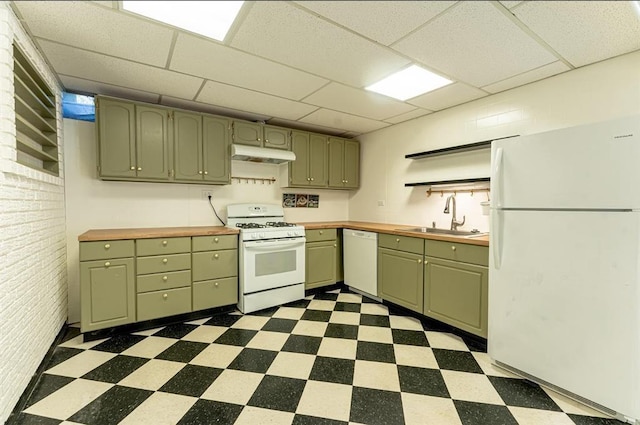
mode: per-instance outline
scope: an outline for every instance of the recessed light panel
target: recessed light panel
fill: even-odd
[[[424,69],[416,65],[412,65],[377,82],[364,89],[375,92],[403,101],[434,90],[452,83],[452,81]]]
[[[222,42],[244,2],[240,1],[122,1],[123,9],[128,11],[217,40]]]

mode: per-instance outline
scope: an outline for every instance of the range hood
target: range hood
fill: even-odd
[[[296,159],[296,155],[292,152],[278,149],[266,148],[235,144],[231,144],[231,159],[236,160],[254,162],[269,163],[278,164],[289,161],[293,161]]]

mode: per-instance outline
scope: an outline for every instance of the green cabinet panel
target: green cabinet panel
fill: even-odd
[[[192,296],[190,287],[160,291],[148,292],[137,295],[137,320],[142,321],[179,314],[191,312],[191,300]]]
[[[230,154],[229,121],[225,119],[208,116],[204,116],[203,122],[202,158],[203,162],[202,168],[204,181],[208,183],[225,184],[230,182]]]
[[[199,181],[203,179],[202,160],[202,116],[197,114],[193,114],[175,111],[173,114],[173,133],[174,177],[176,180],[195,181]]]
[[[116,259],[104,261],[86,261],[80,263],[80,271],[81,321],[81,333],[135,322],[136,315],[135,300],[134,263],[132,258],[126,259]]]
[[[336,281],[340,282],[344,281],[344,276],[343,253],[343,229],[337,229],[336,248]]]
[[[488,296],[488,268],[480,266],[452,261],[431,257],[425,257],[425,275],[424,314],[428,316],[482,337],[487,338]]]
[[[305,288],[309,289],[334,284],[336,281],[336,241],[325,241],[321,242],[306,243],[306,271]]]
[[[238,272],[238,267],[237,250],[221,250],[219,251],[210,251],[193,253],[192,266],[192,274],[194,282],[199,281],[216,279],[224,277],[237,276]]]
[[[191,268],[191,253],[186,253],[184,254],[176,254],[142,257],[137,257],[137,275],[155,273],[162,273],[171,271],[186,270]]]
[[[123,240],[121,241],[103,241],[81,242],[79,256],[81,261],[86,261],[104,259],[134,257],[134,240]]]
[[[329,169],[328,184],[330,188],[349,189],[359,188],[360,145],[358,141],[342,139],[331,137],[328,140],[328,165]]]
[[[424,251],[424,239],[420,238],[411,237],[388,234],[380,233],[378,237],[378,245],[379,247],[403,251],[423,255]]]
[[[350,189],[354,189],[359,187],[360,169],[360,144],[358,141],[350,140],[346,140],[344,146],[344,187]]]
[[[305,230],[305,234],[306,242],[332,241],[335,242],[337,235],[337,229],[333,228],[334,229],[328,228],[330,229],[309,229]]]
[[[191,285],[191,270],[183,270],[180,271],[161,273],[142,275],[137,277],[137,293],[148,292],[183,287],[187,287]]]
[[[169,151],[168,118],[169,112],[165,109],[136,105],[136,174],[138,178],[153,180],[169,180]]]
[[[238,245],[238,235],[221,235],[219,236],[199,236],[193,237],[192,246],[193,252],[209,251],[214,250],[219,250],[236,249]]]
[[[243,121],[233,121],[233,143],[254,146],[262,146],[262,128],[260,124]]]
[[[328,140],[328,161],[329,167],[328,186],[334,188],[344,188],[344,177],[343,173],[344,169],[344,140],[331,137]]]
[[[99,174],[104,177],[136,178],[135,126],[135,106],[131,103],[99,98],[96,103],[97,127],[99,144],[98,148]]]
[[[316,187],[327,187],[328,172],[327,149],[327,136],[311,133],[309,140],[309,144],[308,173],[310,178],[310,182],[309,186]]]
[[[479,265],[488,266],[489,256],[489,252],[488,247],[482,246],[458,243],[432,240],[425,240],[425,255],[435,257]]]
[[[422,313],[423,309],[423,255],[383,248],[378,248],[378,295],[383,298],[417,312]]]
[[[170,238],[161,238],[139,239],[136,242],[136,255],[140,256],[161,255],[166,254],[189,253],[191,248],[191,238],[187,237],[174,237]]]
[[[238,281],[237,277],[229,277],[220,279],[197,282],[193,283],[193,309],[194,311],[234,304],[238,302]]]
[[[309,184],[308,168],[309,146],[309,142],[310,134],[306,132],[293,131],[291,144],[292,148],[292,152],[296,155],[296,160],[289,162],[289,184],[292,186],[308,186]]]
[[[263,128],[264,142],[264,147],[288,150],[290,149],[290,130],[285,128],[270,126],[266,124]]]

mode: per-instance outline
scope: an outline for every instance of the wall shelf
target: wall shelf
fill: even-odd
[[[517,135],[513,135],[477,142],[444,148],[404,155],[406,159],[419,159],[439,156],[472,151],[483,149],[490,148],[492,141],[510,138],[519,136]]]
[[[433,181],[421,182],[409,183],[405,183],[405,187],[428,186],[432,186],[449,185],[447,186],[456,185],[466,185],[476,183],[481,183],[490,182],[490,177],[479,177],[477,178],[459,179],[449,180]]]

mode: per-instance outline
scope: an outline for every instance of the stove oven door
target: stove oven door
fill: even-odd
[[[240,281],[242,294],[247,294],[296,284],[303,283],[305,278],[305,237],[296,238],[250,241],[243,242],[240,257]]]

